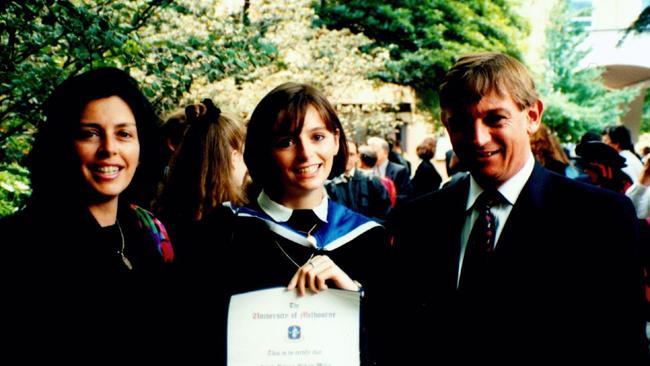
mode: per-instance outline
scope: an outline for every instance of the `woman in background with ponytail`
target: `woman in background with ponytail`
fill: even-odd
[[[245,132],[243,125],[222,113],[214,104],[211,99],[203,99],[201,103],[190,105],[185,108],[185,117],[188,125],[184,136],[170,163],[168,176],[156,204],[156,210],[169,226],[170,232],[175,241],[177,252],[176,267],[183,271],[197,271],[212,267],[211,263],[216,253],[208,254],[209,251],[224,249],[218,245],[224,242],[217,237],[223,233],[225,241],[229,238],[228,230],[233,216],[232,207],[240,206],[247,202],[242,188],[247,172],[243,159],[243,151]]]
[[[209,99],[204,99],[199,103],[185,107],[186,131],[170,163],[167,178],[156,204],[156,210],[169,226],[170,234],[174,239],[176,254],[174,273],[175,291],[172,298],[175,308],[174,339],[173,346],[177,353],[181,354],[185,363],[204,363],[225,364],[225,336],[223,332],[228,302],[225,286],[225,279],[231,277],[232,266],[226,253],[231,239],[235,208],[247,203],[242,187],[247,176],[243,156],[245,130],[242,124],[226,115]]]

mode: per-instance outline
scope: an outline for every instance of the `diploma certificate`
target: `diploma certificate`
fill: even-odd
[[[300,298],[295,290],[289,291],[284,288],[273,288],[232,295],[229,305],[227,339],[228,366],[358,366],[360,362],[359,341],[360,319],[360,293],[335,289],[328,289],[317,294],[309,292]]]

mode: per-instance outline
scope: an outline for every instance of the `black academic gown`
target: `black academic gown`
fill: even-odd
[[[179,356],[180,363],[226,365],[225,343],[226,317],[229,297],[227,290],[230,279],[237,276],[241,269],[231,260],[228,253],[235,222],[235,215],[232,209],[226,206],[218,206],[200,221],[174,221],[170,228],[170,232],[175,248],[175,259],[173,267],[173,282],[174,294],[172,300],[167,305],[173,308],[174,315],[169,324],[175,336],[169,338],[166,351]]]
[[[286,287],[297,270],[296,264],[303,265],[313,255],[327,255],[345,272],[353,279],[363,284],[364,294],[362,301],[362,354],[363,364],[367,363],[370,357],[367,353],[366,343],[371,332],[370,318],[374,319],[373,304],[387,288],[382,283],[384,278],[393,273],[387,263],[390,247],[388,243],[388,237],[384,228],[364,217],[357,222],[365,222],[367,226],[356,233],[349,234],[357,228],[349,224],[362,216],[330,200],[328,218],[332,231],[347,223],[351,230],[339,230],[339,238],[331,237],[336,242],[324,248],[317,248],[308,244],[303,234],[297,234],[285,225],[276,223],[264,214],[253,214],[262,210],[255,205],[239,213],[228,256],[229,263],[234,272],[228,277],[229,293],[234,294],[272,287]],[[316,237],[325,232],[323,227],[314,231]],[[334,219],[332,215],[333,210],[339,213],[338,219]],[[351,236],[346,239],[341,237],[347,234]]]

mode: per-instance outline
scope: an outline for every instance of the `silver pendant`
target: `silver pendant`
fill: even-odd
[[[310,235],[308,235],[306,239],[307,239],[307,241],[315,247],[317,246],[317,241],[315,237]]]
[[[122,261],[129,270],[132,270],[133,268],[132,264],[131,263],[127,257],[124,254],[120,253],[120,254]]]

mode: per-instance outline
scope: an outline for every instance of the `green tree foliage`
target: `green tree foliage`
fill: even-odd
[[[603,84],[602,75],[604,69],[594,67],[580,68],[580,63],[590,51],[581,45],[588,35],[581,23],[572,21],[572,16],[565,2],[559,2],[550,15],[551,22],[546,31],[547,44],[545,55],[548,65],[540,87],[545,104],[544,122],[557,133],[562,141],[577,141],[587,130],[598,130],[605,126],[618,122],[620,117],[626,112],[625,105],[629,104],[637,94],[639,90],[630,88],[613,90],[609,89]]]
[[[0,217],[6,216],[14,212],[30,194],[29,182],[27,178],[27,170],[15,163],[10,164],[4,164],[0,165]]]
[[[177,105],[181,97],[195,85],[248,73],[256,67],[272,61],[276,51],[273,45],[263,41],[263,34],[256,23],[244,26],[241,19],[218,11],[218,1],[206,1],[199,3],[193,1],[149,0],[125,1],[102,0],[66,1],[40,0],[21,0],[0,4],[0,126],[0,192],[0,200],[12,189],[21,191],[27,172],[19,166],[31,146],[33,133],[42,119],[42,104],[54,87],[67,77],[100,66],[115,66],[127,70],[140,81],[146,94],[161,113]]]
[[[381,80],[413,87],[426,108],[433,112],[437,109],[437,88],[443,76],[459,55],[479,51],[501,51],[521,59],[517,42],[525,37],[528,30],[526,24],[513,11],[507,0],[402,0],[394,1],[370,0],[330,1],[322,0],[316,7],[319,18],[315,22],[333,29],[349,28],[353,33],[362,33],[374,41],[370,44],[363,49],[368,51],[376,47],[384,47],[390,51],[390,58],[383,69],[373,75]]]
[[[352,136],[370,134],[384,134],[393,130],[397,121],[395,98],[383,101],[379,96],[381,88],[390,89],[393,93],[382,93],[393,95],[397,89],[407,89],[368,78],[368,75],[382,70],[388,59],[388,51],[376,46],[372,52],[363,53],[359,50],[373,42],[361,33],[354,34],[347,30],[335,30],[312,26],[315,15],[311,0],[287,0],[280,2],[272,0],[259,0],[249,7],[249,21],[269,25],[264,37],[277,46],[279,50],[276,62],[258,68],[252,73],[235,78],[229,78],[202,88],[193,88],[187,102],[209,96],[223,106],[225,111],[246,119],[263,96],[279,84],[289,80],[311,84],[323,91],[334,105],[347,133]],[[373,95],[372,104],[359,102],[358,96],[365,93]]]

